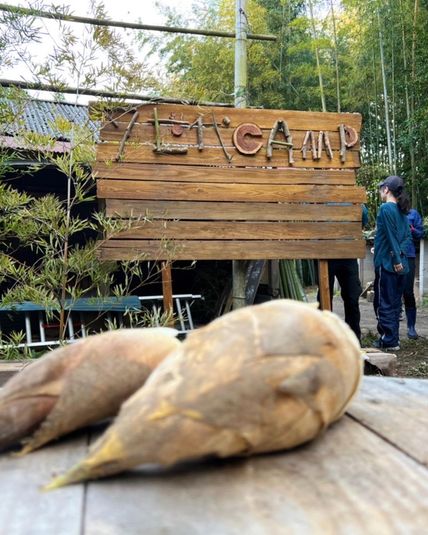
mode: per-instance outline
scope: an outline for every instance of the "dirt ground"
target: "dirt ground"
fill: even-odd
[[[398,360],[394,375],[404,377],[411,377],[428,378],[428,308],[423,308],[419,307],[418,310],[416,329],[420,337],[418,340],[409,340],[407,337],[407,327],[405,318],[400,324],[400,336],[401,350],[393,352],[397,355]],[[362,342],[363,347],[370,347],[373,341],[377,339],[376,319],[374,313],[373,304],[365,299],[360,299]],[[333,309],[339,316],[344,317],[343,307],[343,303],[340,296],[334,296]]]

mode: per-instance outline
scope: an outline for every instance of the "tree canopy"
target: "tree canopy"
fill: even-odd
[[[363,114],[362,155],[363,164],[358,179],[367,188],[373,215],[377,204],[377,184],[384,175],[395,173],[404,176],[412,196],[413,205],[425,213],[427,206],[427,182],[428,162],[426,147],[428,120],[424,95],[427,85],[425,36],[428,31],[428,5],[418,0],[248,0],[247,18],[250,31],[277,34],[277,43],[252,41],[248,43],[248,96],[250,105],[271,108],[359,112]],[[163,84],[163,92],[178,96],[215,100],[231,100],[233,93],[233,67],[234,45],[232,40],[175,35],[153,38],[153,45],[163,58],[167,75]],[[207,28],[234,28],[234,2],[214,0],[208,3],[198,0],[195,4],[192,22],[170,9],[165,10],[169,23],[184,25],[204,20]]]

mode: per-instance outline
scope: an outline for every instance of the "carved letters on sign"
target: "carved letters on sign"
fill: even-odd
[[[251,156],[257,154],[265,144],[266,150],[266,159],[271,160],[273,156],[273,148],[286,149],[288,153],[288,162],[290,166],[294,164],[293,150],[294,146],[290,127],[285,120],[281,119],[275,121],[270,131],[267,141],[263,140],[265,133],[256,123],[241,123],[234,130],[232,136],[233,145],[238,152],[246,156]],[[161,142],[159,124],[171,124],[171,132],[174,137],[180,137],[185,128],[192,129],[196,126],[196,142],[199,151],[203,151],[205,147],[203,136],[204,129],[210,127],[204,125],[202,116],[198,115],[197,119],[192,123],[169,117],[165,120],[157,119],[157,111],[155,107],[153,120],[155,131],[155,140],[154,151],[160,154],[187,154],[188,145],[178,144],[169,145]],[[332,161],[333,153],[328,132],[307,130],[300,148],[303,160],[306,160],[309,154],[313,162],[321,159],[324,147],[327,157]],[[338,127],[340,149],[339,150],[341,163],[346,163],[346,151],[356,145],[359,137],[357,131],[352,127],[341,123]],[[233,160],[233,155],[228,152],[213,112],[213,126],[224,153],[229,163]],[[221,123],[223,132],[227,131],[231,121],[228,117],[224,117]]]
[[[249,155],[255,154],[263,147],[263,143],[255,140],[254,138],[260,138],[263,136],[263,132],[261,130],[256,124],[252,123],[243,123],[235,129],[232,137],[234,145],[238,151],[242,154]]]
[[[356,186],[356,170],[360,167],[359,142],[361,115],[346,113],[303,112],[292,110],[246,109],[166,104],[148,104],[140,107],[138,117],[133,109],[118,108],[101,129],[95,172],[97,176],[97,197],[103,200],[107,216],[132,221],[130,227],[113,236],[106,236],[100,247],[103,260],[234,260],[314,258],[319,259],[365,257],[365,243],[361,236],[361,204],[366,198],[363,188]]]

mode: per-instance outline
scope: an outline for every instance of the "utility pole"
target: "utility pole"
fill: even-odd
[[[235,100],[235,105],[238,109],[247,107],[247,21],[246,15],[247,0],[236,0],[235,9],[235,31],[236,35],[235,46],[234,88]],[[245,283],[247,263],[246,261],[233,260],[232,265],[232,282],[233,286],[232,291],[232,295],[233,299],[232,304],[233,309],[237,309],[245,306],[246,302],[245,297]]]

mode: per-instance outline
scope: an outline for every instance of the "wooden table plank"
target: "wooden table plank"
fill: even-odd
[[[22,368],[29,364],[31,362],[29,359],[22,361],[14,361],[16,360],[6,361],[4,360],[0,361],[0,387],[10,379],[15,374],[22,370]]]
[[[332,534],[355,535],[371,533],[382,534],[427,534],[428,518],[428,472],[417,435],[426,443],[428,381],[366,377],[360,394],[351,407],[350,416],[346,416],[316,441],[293,451],[244,459],[200,463],[161,473],[138,470],[87,485],[76,485],[43,494],[39,489],[54,473],[63,472],[84,455],[87,447],[84,432],[23,458],[0,457],[0,533],[15,535],[69,535],[156,535],[160,534],[187,535],[233,535]]]
[[[359,395],[348,411],[351,416],[395,445],[423,464],[428,466],[428,380],[420,379],[409,379],[366,377]]]
[[[186,469],[155,475],[138,471],[88,485],[84,535],[145,534],[203,535],[207,534],[236,535],[328,534],[365,535],[372,532],[378,535],[394,533],[425,533],[428,525],[428,470],[359,423],[346,416],[317,441],[289,452],[250,458],[199,464]]]
[[[17,458],[3,453],[0,457],[0,534],[11,535],[81,535],[82,514],[84,499],[84,485],[71,486],[59,492],[41,492],[40,487],[49,482],[54,474],[62,473],[85,454],[87,447],[87,441],[86,434],[79,433],[67,440],[63,441],[30,454],[22,458]]]

